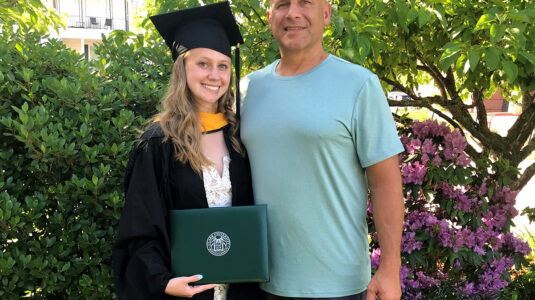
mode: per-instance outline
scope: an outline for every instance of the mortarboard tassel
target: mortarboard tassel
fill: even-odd
[[[236,92],[235,90],[236,96],[236,115],[239,121],[240,115],[240,52],[239,48],[240,44],[238,43],[235,50],[235,65],[236,85]]]

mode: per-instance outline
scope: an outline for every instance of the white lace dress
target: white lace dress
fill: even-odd
[[[221,177],[214,166],[202,166],[204,186],[209,207],[227,207],[232,205],[232,194],[229,170],[230,158],[229,156],[223,157],[223,172]],[[214,290],[214,300],[226,300],[227,296],[228,284],[218,284]]]

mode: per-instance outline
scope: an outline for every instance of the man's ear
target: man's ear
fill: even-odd
[[[328,26],[330,24],[331,14],[331,3],[329,1],[325,1],[324,14],[324,26]]]
[[[271,12],[269,7],[266,12],[267,20],[268,18],[269,27],[271,30]]]

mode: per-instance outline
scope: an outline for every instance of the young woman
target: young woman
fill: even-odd
[[[186,298],[212,300],[259,299],[257,284],[211,284],[193,286],[189,284],[201,279],[203,274],[194,274],[190,277],[172,277],[170,270],[170,242],[168,224],[168,213],[170,209],[184,209],[253,204],[253,198],[249,165],[238,137],[238,121],[232,110],[234,98],[231,88],[232,80],[231,46],[243,41],[227,1],[215,4],[151,17],[152,21],[171,49],[175,61],[167,94],[163,100],[163,111],[157,115],[133,151],[127,168],[126,181],[126,198],[113,251],[113,262],[117,295],[121,299],[179,299]]]

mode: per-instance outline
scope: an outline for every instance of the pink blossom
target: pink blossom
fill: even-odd
[[[410,140],[408,136],[405,134],[404,134],[400,136],[400,141],[401,141],[403,145],[408,145]]]
[[[460,133],[459,129],[456,128],[455,130],[444,136],[445,144],[446,142],[446,147],[452,147],[450,148],[455,151],[452,152],[456,154],[462,153],[465,149],[467,145],[467,141],[465,137]]]
[[[429,160],[429,158],[427,154],[425,153],[424,153],[421,158],[421,161],[423,165],[426,165]]]
[[[437,148],[433,143],[431,139],[425,139],[422,145],[422,149],[423,153],[431,154],[435,154],[437,150]]]
[[[420,150],[421,146],[421,142],[419,139],[415,138],[416,139],[411,139],[409,145],[408,143],[407,151],[409,154],[413,154],[419,150]]]
[[[439,155],[436,155],[433,159],[433,164],[436,166],[440,166],[440,165],[442,161],[442,160]]]
[[[456,198],[457,198],[457,200],[454,207],[459,210],[462,210],[466,212],[470,212],[471,211],[472,201],[473,203],[472,199],[468,199],[468,198],[466,195],[462,194],[458,194]]]
[[[416,233],[414,232],[407,232],[403,234],[402,238],[401,247],[401,251],[406,253],[410,253],[414,251],[415,250],[419,250],[422,248],[423,242],[421,241],[416,241],[415,239]]]
[[[469,166],[471,162],[470,158],[463,152],[457,158],[456,165],[460,166],[465,167]]]
[[[371,268],[375,269],[376,271],[379,267],[380,263],[380,255],[381,253],[380,248],[377,248],[373,250],[371,256]]]
[[[484,178],[482,184],[479,189],[477,193],[479,194],[477,195],[486,195],[488,189],[486,184],[487,182],[487,178]]]
[[[425,165],[421,165],[420,162],[417,161],[413,163],[408,163],[403,166],[402,169],[403,179],[402,177],[403,184],[414,183],[420,185],[423,183],[423,180],[427,172]]]

